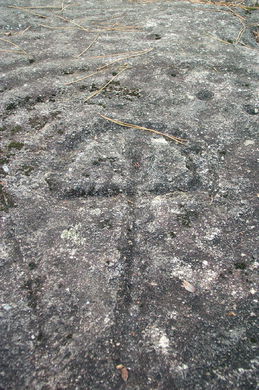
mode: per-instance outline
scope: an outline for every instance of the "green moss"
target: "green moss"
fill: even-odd
[[[34,169],[34,167],[29,165],[24,165],[18,170],[21,172],[25,175],[28,176],[30,176],[31,173]]]
[[[259,4],[255,4],[254,6],[247,6],[245,7],[246,11],[255,11],[259,9]]]
[[[9,159],[7,157],[4,157],[0,158],[0,165],[1,165],[5,164],[9,162]]]
[[[15,134],[21,131],[22,129],[23,128],[19,125],[14,126],[11,130],[11,133],[14,134]]]
[[[9,149],[16,149],[20,150],[24,147],[24,143],[22,143],[17,141],[13,141],[9,143],[8,148]]]
[[[247,268],[245,267],[247,267],[245,263],[235,263],[235,268],[238,269],[243,270]]]
[[[126,87],[121,86],[120,82],[115,80],[110,83],[102,92],[102,94],[110,99],[115,95],[116,96],[121,96],[128,100],[132,100],[133,97],[141,98],[140,90],[138,89],[130,89]],[[94,82],[90,87],[90,92],[94,92],[98,90],[99,90],[99,88]],[[114,76],[117,72],[113,72]],[[90,105],[91,103],[86,102]]]
[[[120,81],[115,80],[111,82],[110,85],[119,86],[120,86]],[[116,72],[115,71],[115,73],[116,73]]]
[[[178,221],[183,225],[181,226],[190,227],[191,227],[194,219],[196,219],[198,217],[198,213],[196,211],[190,210],[186,210],[184,214],[182,214],[177,217]]]
[[[29,123],[32,128],[38,130],[44,127],[46,124],[48,120],[48,117],[46,116],[37,116],[37,115],[29,119]]]
[[[4,211],[7,212],[9,208],[13,207],[15,206],[14,202],[9,194],[7,193],[2,184],[0,184],[0,211]]]
[[[140,95],[140,91],[137,89],[132,89],[132,90],[125,88],[123,92],[124,94],[125,95],[134,97],[138,97],[139,99]]]
[[[28,265],[29,269],[32,270],[36,269],[37,268],[37,264],[33,262],[30,262]]]
[[[16,103],[12,102],[11,101],[8,105],[7,103],[6,110],[11,111],[9,110],[14,110],[16,107]]]
[[[90,92],[93,92],[99,89],[98,85],[97,87],[95,83],[92,83],[91,87],[90,88]]]

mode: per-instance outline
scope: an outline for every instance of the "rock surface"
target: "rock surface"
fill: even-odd
[[[256,200],[256,131],[258,127],[258,111],[256,89],[258,82],[257,9],[185,2],[101,1],[53,2],[58,8],[10,8],[12,0],[1,0],[0,12],[2,71],[0,92],[2,151],[1,208],[2,220],[0,328],[1,338],[0,389],[5,390],[117,390],[255,389],[257,368],[256,351]],[[163,136],[120,126],[103,118],[99,114],[189,140],[183,144],[176,143]],[[27,0],[26,6],[42,6],[45,2]],[[120,60],[88,77],[99,68],[120,58]],[[125,366],[125,370],[115,368],[119,365]],[[98,95],[97,90],[108,84]]]

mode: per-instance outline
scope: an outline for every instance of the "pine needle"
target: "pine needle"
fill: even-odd
[[[116,62],[118,62],[118,60],[114,61],[109,64],[103,66],[99,68],[98,67],[96,71],[92,73],[75,80],[74,80],[70,82],[65,83],[64,85],[70,85],[84,80],[93,76],[98,73],[100,73],[105,70],[110,66]]]
[[[104,27],[97,26],[97,28],[99,27],[100,31],[115,31],[128,32],[135,31],[140,29],[140,27],[136,26],[130,26],[123,25],[119,26],[110,26]]]
[[[96,96],[102,92],[111,82],[123,72],[130,67],[128,65],[127,63],[118,73],[114,76],[104,85],[99,89],[98,90],[94,92],[86,98],[85,102],[86,102],[92,98],[92,97]]]
[[[126,59],[127,58],[128,58],[144,54],[146,54],[154,49],[152,47],[151,49],[147,49],[140,51],[122,52],[116,53],[104,54],[106,55],[92,56],[88,58],[91,59],[104,58],[108,57],[123,56],[127,55]]]
[[[28,53],[18,45],[7,39],[1,38],[0,39],[0,40],[8,43],[12,45],[18,49],[19,49],[19,51],[27,55],[28,55]]]
[[[22,6],[10,5],[12,6],[8,6],[8,8],[18,8],[16,7],[27,9],[61,9],[61,7],[59,6],[53,6],[55,5],[51,6]]]
[[[235,41],[235,45],[236,44],[240,43],[240,41],[247,27],[246,26],[242,21],[242,25],[243,25],[239,32],[237,37]]]
[[[163,133],[159,131],[153,129],[147,128],[140,126],[124,122],[110,118],[104,115],[102,115],[100,114],[101,117],[107,120],[117,124],[121,126],[132,128],[145,131],[148,131],[156,134],[170,139],[176,142],[177,143],[184,144],[188,141],[185,139],[181,138],[169,135],[170,134]]]
[[[57,30],[55,29],[60,30],[58,29],[63,30],[67,30],[76,29],[76,27],[68,26],[53,26],[42,24],[38,24],[39,26],[50,29]]]
[[[257,5],[252,6],[246,5],[241,4],[243,3],[230,3],[222,1],[214,2],[215,1],[201,0],[187,0],[192,3],[199,4],[213,5],[219,7],[221,6],[228,7],[238,8],[246,10],[258,10],[259,8],[259,6]]]
[[[24,31],[18,32],[14,35],[18,35],[18,34],[22,35],[32,27],[30,26],[28,26],[28,27],[23,30]]]
[[[119,63],[117,62],[122,61],[126,59],[117,59],[117,60],[110,62],[112,63],[106,64],[98,68],[97,69],[96,71],[88,75],[82,77],[78,79],[74,80],[70,82],[65,83],[64,85],[70,85],[84,80],[91,77],[96,74],[106,70],[107,69],[112,65],[115,63]]]
[[[9,49],[0,49],[0,52],[7,52],[17,54],[25,54],[21,51]]]
[[[97,69],[96,71],[88,75],[82,77],[78,79],[74,80],[70,82],[65,83],[64,85],[70,85],[84,80],[96,74],[105,70],[111,66],[112,65],[119,62],[124,61],[127,59],[145,54],[154,49],[150,49],[140,52],[134,52],[139,54],[130,55],[123,58],[117,59],[108,64],[106,64],[98,68]]]
[[[238,13],[231,9],[231,7],[226,6],[226,7],[229,11],[232,15],[233,13],[233,15],[241,20],[245,20],[246,18]],[[224,12],[224,10],[221,11]]]
[[[41,18],[47,18],[48,16],[41,14],[31,11],[32,10],[25,7],[19,6],[8,6],[8,8],[12,8],[21,10],[30,14],[37,16]]]
[[[221,39],[209,33],[208,34],[209,36],[216,40],[225,44],[232,45],[232,43]]]
[[[60,15],[56,15],[56,17],[60,19],[65,21],[74,25],[80,29],[87,32],[92,32],[92,31],[77,23],[70,19],[64,17]]]
[[[100,35],[99,33],[94,39],[87,47],[87,48],[83,50],[80,54],[75,57],[78,58],[82,55],[94,45],[94,44],[98,39]]]

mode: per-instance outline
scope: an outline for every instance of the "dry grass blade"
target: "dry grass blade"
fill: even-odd
[[[18,45],[7,39],[1,38],[0,39],[0,40],[8,43],[15,47],[21,52],[24,54],[28,55],[28,53],[22,48]]]
[[[253,34],[257,43],[259,43],[259,30],[255,30],[257,31],[253,31]]]
[[[102,55],[96,56],[92,56],[88,58],[90,59],[104,58],[108,57],[125,56],[125,55],[128,57],[123,58],[123,59],[148,53],[149,52],[153,50],[153,48],[149,49],[146,49],[142,51],[137,51],[125,52],[113,53]]]
[[[247,19],[243,16],[239,14],[233,10],[232,11],[231,7],[226,6],[226,7],[229,11],[229,12],[241,20],[244,20]]]
[[[30,26],[28,26],[28,27],[23,30],[24,31],[18,32],[14,35],[20,35],[18,34],[22,35],[32,27]]]
[[[80,29],[87,32],[92,32],[94,31],[90,30],[79,24],[70,19],[64,17],[60,15],[56,15],[56,17],[67,22],[68,23],[70,23],[74,25]]]
[[[145,131],[151,132],[156,134],[170,139],[178,143],[184,144],[188,141],[185,139],[173,136],[170,135],[153,129],[147,128],[140,126],[124,122],[110,118],[104,115],[102,115],[100,114],[101,117],[107,120],[117,124],[125,127],[132,128]]]
[[[106,64],[98,68],[97,69],[96,71],[88,75],[82,77],[78,79],[74,80],[70,82],[65,83],[64,85],[70,85],[84,80],[96,74],[105,70],[111,66],[112,65],[119,62],[124,61],[127,59],[145,54],[149,52],[154,49],[149,49],[141,52],[135,52],[139,54],[137,54],[126,56],[126,57],[115,60],[108,64]]]
[[[21,8],[29,10],[38,9],[55,9],[63,11],[65,8],[70,7],[76,6],[78,4],[70,4],[65,6],[64,3],[64,1],[63,0],[61,6],[50,5],[44,6],[25,6],[11,5],[7,7],[10,8]]]
[[[1,35],[9,36],[13,36],[22,35],[32,27],[30,26],[28,26],[28,27],[21,31],[13,32],[14,31],[9,31],[1,33]]]
[[[109,66],[113,64],[113,63],[110,64],[105,66],[97,69],[96,71],[88,75],[82,77],[78,79],[74,80],[70,82],[65,83],[64,85],[69,85],[82,81],[95,75],[96,74],[101,72],[102,71],[106,70]]]
[[[212,1],[205,2],[207,3],[219,6],[229,7],[238,8],[246,10],[255,10],[259,9],[259,6],[257,5],[251,6],[242,4],[242,2],[231,3],[220,1],[217,3],[215,3]]]
[[[221,39],[217,37],[216,37],[213,35],[209,33],[208,34],[209,36],[216,40],[225,44],[232,45],[232,43]]]
[[[29,9],[25,7],[19,6],[7,6],[10,8],[18,9],[31,14],[35,16],[37,16],[41,18],[47,18],[48,16],[34,12]]]
[[[76,29],[76,27],[68,26],[53,26],[42,24],[38,24],[38,26],[39,26],[50,29],[57,30],[55,29],[60,30],[58,29],[63,30],[72,30]]]
[[[94,92],[86,98],[85,102],[86,102],[92,98],[92,97],[96,96],[102,92],[109,84],[123,72],[130,67],[128,65],[127,63],[118,73],[114,76],[104,85],[99,89],[98,90]]]
[[[215,1],[201,0],[187,0],[192,3],[199,4],[213,5],[219,7],[223,6],[229,8],[229,7],[238,8],[246,10],[255,10],[259,9],[259,6],[257,5],[253,6],[243,5],[243,4],[239,2],[235,3],[230,3],[222,1],[214,2]]]
[[[61,8],[60,8],[55,12],[61,12],[61,13],[65,10],[70,7],[76,6],[79,4],[69,4],[65,5],[64,2],[65,1],[62,1]]]
[[[246,29],[246,25],[242,22],[243,26],[240,30],[237,37],[235,41],[235,44],[238,44],[240,41]]]
[[[140,27],[136,26],[131,26],[122,25],[118,26],[106,26],[108,27],[99,26],[100,31],[115,31],[128,32],[135,31],[140,29]],[[97,27],[98,29],[98,26]]]
[[[0,49],[0,52],[5,52],[17,54],[24,54],[22,51],[9,49]]]
[[[88,75],[82,77],[78,79],[74,80],[70,82],[65,83],[64,85],[70,85],[84,80],[91,77],[96,74],[106,70],[107,69],[115,63],[119,63],[117,62],[121,61],[125,59],[118,59],[120,60],[116,60],[108,64],[106,64],[98,68],[97,69],[96,71]]]
[[[125,11],[124,13],[116,15],[111,16],[109,19],[110,20],[104,19],[98,19],[92,20],[93,25],[94,23],[103,24],[109,24],[111,20],[115,19],[122,18],[125,16]]]
[[[87,32],[90,33],[100,33],[106,31],[132,31],[136,30],[136,27],[132,26],[115,27],[113,26],[114,25],[99,29],[95,28],[95,29],[88,28],[70,19],[64,17],[60,15],[54,15],[58,18],[68,23],[70,23],[77,27],[77,28]],[[50,26],[44,26],[50,28],[52,27]]]
[[[59,6],[53,6],[55,5],[51,6],[20,6],[12,5],[14,6],[10,5],[12,6],[8,6],[8,8],[16,8],[18,7],[26,9],[61,9],[61,7]]]
[[[95,28],[97,26],[99,28],[119,27],[124,28],[139,29],[140,27],[136,25],[126,25],[116,22],[118,23],[114,23],[111,27],[110,23],[107,22],[103,23],[105,22],[102,22],[94,24]]]
[[[99,38],[100,34],[98,34],[94,39],[86,48],[86,49],[83,50],[80,54],[75,57],[78,58],[82,55],[93,46],[96,41],[97,43],[97,41]]]
[[[160,1],[162,0],[129,0],[130,2],[141,3],[151,3],[159,1]],[[164,0],[162,1],[167,1],[168,0]]]
[[[78,82],[82,81],[95,75],[96,74],[101,72],[101,69],[98,70],[88,75],[82,77],[78,79],[74,80],[70,82],[65,83],[64,85],[71,85]],[[105,70],[104,68],[103,71]]]

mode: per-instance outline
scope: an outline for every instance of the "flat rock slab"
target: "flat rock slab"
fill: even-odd
[[[258,33],[257,23],[258,11],[254,6],[164,1],[75,1],[52,1],[56,8],[46,8],[46,3],[35,0],[19,7],[10,0],[2,0],[0,4],[1,50],[1,119],[2,151],[1,208],[2,220],[0,328],[1,338],[0,390],[116,390],[256,389],[256,383],[256,220],[256,131],[258,127],[257,85]],[[137,125],[183,139],[182,143],[146,130],[121,126],[99,115]]]

